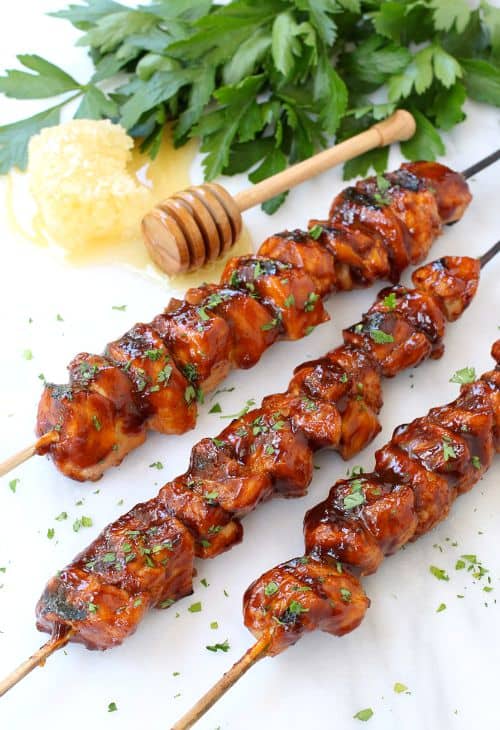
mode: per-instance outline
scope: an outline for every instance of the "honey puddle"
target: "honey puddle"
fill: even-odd
[[[84,250],[70,251],[56,244],[44,229],[36,204],[29,190],[29,176],[14,169],[7,178],[6,196],[7,220],[14,233],[39,247],[47,249],[47,253],[63,258],[72,266],[82,267],[94,265],[120,265],[151,277],[169,282],[172,287],[183,289],[198,285],[203,282],[213,282],[218,280],[228,258],[250,252],[253,246],[248,231],[244,229],[238,241],[225,257],[209,264],[195,272],[169,277],[156,267],[149,257],[143,243],[138,224],[137,235],[117,244],[103,245],[102,240],[87,245]],[[135,147],[129,169],[143,185],[152,191],[154,200],[160,201],[178,191],[190,186],[190,167],[197,152],[197,144],[194,139],[179,149],[174,148],[170,134],[165,134],[163,143],[156,158],[152,160]]]

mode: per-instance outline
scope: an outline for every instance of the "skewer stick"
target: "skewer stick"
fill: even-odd
[[[477,173],[481,171],[487,167],[493,164],[500,159],[500,148],[494,152],[484,158],[468,168],[462,172],[462,176],[466,179],[470,178]]]
[[[45,434],[33,444],[7,459],[0,464],[0,477],[4,476],[12,470],[26,461],[54,442],[58,440],[59,436],[57,431],[50,431]]]
[[[482,255],[479,257],[480,265],[481,269],[492,259],[500,252],[500,241],[498,241]]]
[[[254,664],[265,656],[269,641],[268,635],[264,635],[236,662],[230,670],[223,675],[211,689],[202,697],[197,702],[179,721],[172,726],[171,730],[188,730],[243,676]]]
[[[53,653],[67,644],[75,631],[72,629],[59,636],[54,636],[47,642],[27,660],[20,665],[4,679],[0,683],[0,697],[5,694],[35,668],[39,666],[43,666],[47,658]]]

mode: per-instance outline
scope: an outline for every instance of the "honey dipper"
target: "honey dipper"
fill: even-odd
[[[366,130],[239,193],[233,197],[222,185],[213,182],[191,187],[160,202],[143,218],[142,225],[143,238],[149,254],[158,267],[169,275],[195,270],[225,254],[237,241],[242,229],[241,213],[284,192],[338,164],[358,156],[372,149],[411,138],[415,132],[416,126],[413,116],[405,110],[398,110],[389,117]]]

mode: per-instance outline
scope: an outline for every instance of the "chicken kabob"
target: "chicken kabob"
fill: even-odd
[[[313,454],[321,448],[335,449],[347,460],[364,448],[381,431],[377,415],[382,407],[381,376],[392,377],[405,368],[442,355],[445,320],[456,320],[472,300],[477,288],[481,268],[500,248],[500,241],[480,259],[465,257],[445,257],[417,269],[413,274],[414,290],[398,285],[384,289],[362,320],[343,332],[344,344],[327,353],[325,357],[298,366],[286,392],[265,397],[261,407],[241,414],[215,438],[205,438],[193,447],[188,472],[164,485],[157,497],[138,505],[103,530],[93,543],[50,580],[36,608],[38,629],[51,633],[51,640],[0,684],[1,696],[56,650],[70,641],[82,643],[88,648],[104,650],[118,645],[135,630],[150,608],[166,608],[193,591],[194,558],[213,558],[243,540],[242,517],[262,502],[275,496],[296,497],[305,495],[313,475]]]
[[[333,200],[328,221],[313,221],[308,231],[293,230],[269,237],[256,254],[230,259],[219,283],[189,289],[184,300],[172,299],[164,312],[148,324],[138,324],[106,348],[103,356],[81,353],[69,364],[70,383],[63,385],[46,384],[38,407],[37,443],[0,465],[0,476],[35,454],[48,454],[62,473],[78,481],[98,480],[108,467],[118,465],[128,453],[145,441],[148,429],[165,434],[182,434],[195,426],[198,402],[226,376],[231,368],[249,368],[257,363],[265,350],[278,339],[294,340],[309,334],[316,325],[329,320],[321,299],[333,291],[370,286],[377,278],[397,282],[406,266],[422,261],[444,225],[459,221],[472,198],[465,179],[500,158],[498,151],[461,174],[433,161],[403,164],[397,171],[361,181],[343,191]]]
[[[237,680],[260,658],[276,656],[295,643],[306,633],[317,629],[340,637],[359,626],[370,604],[357,576],[373,574],[385,558],[432,529],[447,516],[456,497],[470,490],[490,467],[495,453],[500,452],[500,339],[491,348],[497,368],[463,385],[458,398],[449,404],[431,409],[427,415],[396,428],[390,441],[375,453],[375,471],[337,480],[325,500],[307,512],[304,520],[305,555],[283,563],[266,572],[249,586],[243,598],[244,623],[258,641],[184,717],[173,726],[171,730],[186,730],[194,725]]]

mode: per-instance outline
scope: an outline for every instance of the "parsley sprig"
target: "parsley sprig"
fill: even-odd
[[[174,121],[175,144],[182,145],[192,137],[200,137],[206,179],[210,180],[222,173],[233,174],[255,168],[249,177],[254,183],[283,169],[288,163],[308,157],[317,149],[329,144],[332,135],[342,140],[362,130],[399,107],[409,108],[417,119],[417,135],[400,146],[407,159],[434,159],[446,150],[437,129],[448,130],[465,118],[463,108],[466,97],[500,107],[500,9],[484,0],[473,10],[466,0],[395,0],[378,4],[370,0],[232,0],[224,5],[205,0],[143,3],[134,8],[106,0],[82,0],[52,14],[71,23],[83,34],[77,43],[87,48],[95,68],[91,79],[82,83],[51,62],[31,53],[17,56],[23,68],[9,69],[0,79],[0,92],[17,99],[57,99],[47,109],[27,119],[0,126],[0,172],[5,173],[12,167],[26,168],[28,139],[43,128],[58,124],[62,107],[78,98],[75,117],[118,120],[153,158],[158,153],[166,121]],[[388,150],[381,147],[345,164],[345,178],[366,173],[371,166],[380,174],[387,165]],[[268,212],[275,212],[286,196],[281,195],[263,205]],[[387,100],[373,104],[372,94],[384,86]]]

